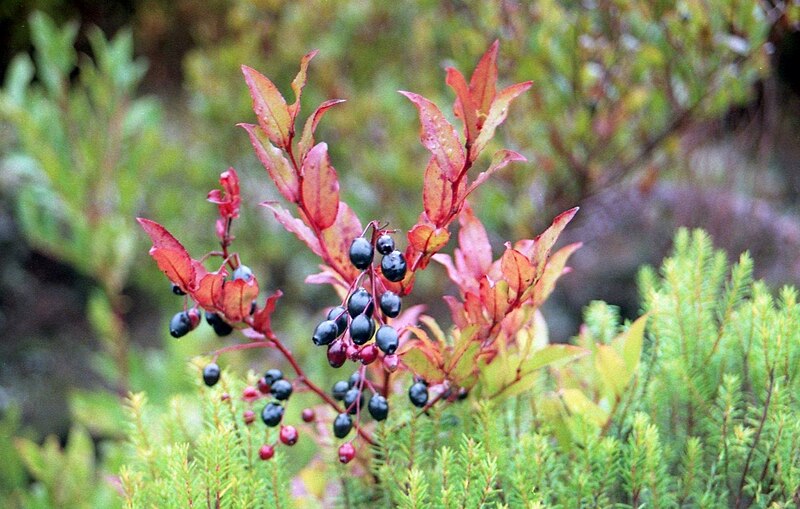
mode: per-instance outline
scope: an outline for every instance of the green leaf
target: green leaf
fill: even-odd
[[[637,319],[626,331],[618,335],[611,343],[618,353],[621,354],[624,361],[628,379],[631,377],[637,368],[641,357],[645,327],[649,315],[645,314]]]
[[[601,381],[608,391],[617,396],[621,395],[625,388],[630,378],[625,362],[612,346],[605,345],[598,345],[595,357],[595,367],[600,377]]]
[[[569,412],[579,415],[600,426],[604,425],[608,418],[608,414],[601,408],[587,397],[583,392],[577,389],[566,389],[561,392],[561,397]]]
[[[520,366],[520,371],[524,376],[544,367],[560,361],[566,361],[574,359],[586,354],[586,350],[578,346],[559,344],[553,344],[532,352],[531,357],[523,362]]]

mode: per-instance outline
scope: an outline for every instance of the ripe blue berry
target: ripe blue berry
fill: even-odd
[[[348,382],[348,388],[351,388],[360,385],[361,380],[361,376],[359,372],[360,371],[355,371],[349,378],[347,384]]]
[[[350,414],[354,414],[357,412],[357,408],[363,408],[364,404],[364,397],[363,392],[358,389],[354,387],[348,390],[344,397],[343,401],[345,406],[347,410]],[[358,404],[356,405],[356,400],[358,400]]]
[[[266,405],[262,411],[261,416],[262,420],[267,426],[272,427],[277,426],[281,421],[284,413],[284,409],[279,403],[271,402]]]
[[[352,428],[352,419],[347,413],[338,414],[334,421],[333,426],[334,435],[338,438],[343,438],[347,436]]]
[[[397,331],[391,325],[383,325],[378,330],[376,334],[376,343],[379,349],[387,354],[393,354],[396,350],[399,344],[399,339]]]
[[[332,320],[325,320],[318,324],[312,336],[312,340],[315,345],[327,345],[333,342],[338,335],[338,328],[336,323]]]
[[[221,372],[219,366],[215,363],[210,363],[204,367],[203,372],[203,379],[205,384],[210,387],[215,385],[219,381]]]
[[[266,371],[264,378],[265,383],[270,387],[275,381],[283,379],[283,374],[281,370],[274,368]]]
[[[352,321],[350,327],[350,334],[351,338],[356,345],[362,345],[368,342],[372,337],[375,331],[375,324],[373,320],[365,315],[362,314],[355,317]]]
[[[395,293],[391,291],[385,291],[380,298],[380,308],[383,314],[388,317],[393,318],[397,317],[401,311],[402,303],[400,297]]]
[[[373,248],[370,242],[363,237],[357,237],[351,244],[349,251],[349,257],[352,264],[357,268],[361,270],[365,269],[371,264],[373,257]]]
[[[292,392],[292,384],[286,380],[281,379],[273,382],[271,386],[271,392],[274,397],[278,400],[282,401],[287,399],[291,396]]]
[[[217,336],[227,336],[233,331],[233,327],[222,319],[220,315],[216,313],[206,311],[205,315],[206,321],[213,329]]]
[[[179,285],[172,283],[171,285],[171,289],[174,294],[179,296],[183,296],[187,294],[181,289]]]
[[[338,368],[342,366],[346,362],[347,356],[346,352],[346,348],[343,341],[338,341],[328,346],[327,357],[330,366],[334,368]]]
[[[253,277],[253,272],[248,266],[244,265],[239,265],[234,271],[232,277],[234,281],[239,280],[243,280],[248,283]]]
[[[386,255],[390,253],[395,250],[395,244],[393,238],[388,234],[383,234],[376,240],[376,247],[378,252],[383,255]]]
[[[373,315],[374,303],[370,294],[362,286],[352,293],[347,302],[348,312],[352,318],[364,313],[370,317]]]
[[[344,399],[345,395],[350,388],[350,387],[347,381],[342,380],[336,382],[333,386],[332,390],[332,394],[335,399],[340,401]]]
[[[409,398],[412,404],[417,407],[420,408],[424,407],[428,400],[429,396],[428,392],[428,388],[426,384],[420,381],[415,383],[411,385],[408,392]]]
[[[368,404],[368,409],[371,416],[377,421],[382,421],[387,418],[389,410],[388,402],[385,397],[379,394],[373,394]]]
[[[188,312],[182,311],[175,314],[170,321],[169,329],[172,336],[176,338],[179,338],[185,335],[193,329],[192,322]]]
[[[337,337],[345,332],[347,328],[348,324],[348,314],[344,307],[340,306],[336,306],[330,310],[327,316],[327,320],[333,320],[337,327]]]
[[[382,258],[381,265],[381,269],[383,274],[386,279],[392,282],[398,282],[404,279],[406,274],[407,266],[404,255],[400,251],[396,250]]]

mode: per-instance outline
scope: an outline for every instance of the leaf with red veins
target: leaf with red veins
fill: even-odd
[[[250,313],[253,307],[253,301],[257,298],[259,290],[257,279],[254,277],[248,280],[240,279],[229,281],[225,281],[222,291],[222,304],[220,310],[230,322],[239,322],[244,320]]]
[[[253,317],[253,329],[265,335],[269,331],[271,331],[271,317],[274,312],[277,301],[283,295],[280,290],[276,290],[273,294],[267,297],[264,308],[257,309]]]
[[[401,343],[410,335],[409,327],[414,327],[418,326],[420,315],[425,311],[426,305],[415,305],[403,310],[400,315],[393,319],[391,319],[391,325],[399,332]]]
[[[195,268],[188,253],[181,243],[161,225],[153,221],[142,218],[136,219],[154,243],[149,252],[156,262],[159,268],[167,277],[173,283],[180,287],[184,292],[189,293],[195,289]]]
[[[527,290],[534,281],[535,271],[533,266],[529,260],[522,254],[514,249],[507,243],[507,248],[501,259],[501,268],[504,278],[515,295],[519,295]]]
[[[436,228],[429,224],[417,224],[409,231],[407,235],[409,242],[416,250],[429,256],[445,247],[449,240],[450,234],[445,228]]]
[[[491,105],[495,97],[496,85],[498,74],[496,63],[499,45],[499,41],[495,40],[479,61],[471,77],[469,87],[471,96],[475,104],[479,111],[485,114],[489,111]]]
[[[481,301],[489,316],[493,321],[498,322],[502,320],[506,315],[510,307],[509,300],[509,284],[505,281],[501,280],[493,283],[487,276],[480,279],[480,295]]]
[[[536,270],[537,278],[541,276],[553,246],[567,225],[579,210],[579,208],[575,207],[564,212],[558,215],[547,229],[534,240],[533,253],[530,259]]]
[[[406,351],[399,353],[401,359],[408,369],[425,380],[429,383],[437,383],[445,379],[446,376],[441,367],[441,360],[436,358],[431,350],[418,346],[421,342],[414,341],[410,341],[405,344],[409,347]]]
[[[288,107],[289,114],[291,118],[291,126],[293,127],[297,116],[300,110],[300,100],[303,89],[306,83],[307,69],[310,61],[318,52],[318,50],[313,50],[305,55],[301,60],[300,69],[298,73],[292,82],[291,85],[295,95],[295,102]]]
[[[440,227],[446,227],[451,217],[451,212],[458,210],[466,193],[466,179],[461,179],[454,193],[453,184],[436,162],[436,158],[432,157],[425,172],[423,190],[423,203],[426,215],[430,222]]]
[[[499,150],[494,156],[489,168],[485,171],[480,173],[474,181],[469,186],[464,194],[464,198],[470,194],[488,179],[492,174],[513,162],[527,162],[527,159],[519,153],[509,150]]]
[[[299,194],[299,180],[293,168],[280,149],[274,146],[267,138],[262,128],[251,124],[237,124],[247,131],[252,145],[259,160],[266,170],[282,196],[292,203],[297,203]]]
[[[459,249],[462,253],[467,252],[468,256],[463,257],[463,262],[473,277],[477,279],[486,274],[492,263],[492,250],[487,233],[482,223],[474,214],[468,203],[459,214],[459,222],[461,227],[458,234],[459,240]]]
[[[349,206],[340,201],[336,221],[330,227],[322,231],[321,240],[324,245],[328,256],[322,256],[323,260],[336,272],[342,276],[349,284],[357,277],[360,271],[353,266],[349,258],[349,249],[353,239],[361,235],[363,228],[358,218]]]
[[[464,132],[468,147],[472,144],[479,133],[478,126],[477,106],[474,101],[470,93],[468,85],[463,75],[456,68],[448,67],[446,70],[447,73],[446,82],[455,92],[457,97],[454,106],[454,113],[456,117],[462,119],[464,126]]]
[[[464,305],[464,304],[455,297],[447,294],[443,299],[450,309],[451,315],[454,325],[460,329],[463,329],[469,326]]]
[[[470,148],[470,160],[476,160],[481,152],[489,141],[493,138],[496,128],[506,120],[510,103],[518,96],[530,88],[532,84],[531,80],[510,86],[501,91],[493,101],[484,121],[481,130],[474,143]]]
[[[310,228],[301,220],[292,216],[290,212],[284,208],[277,202],[264,202],[260,204],[272,211],[277,221],[288,231],[294,234],[309,247],[310,250],[318,256],[323,257],[323,252],[318,239]]]
[[[566,266],[567,260],[577,249],[581,247],[582,243],[573,243],[562,248],[553,254],[548,260],[543,273],[534,286],[529,291],[532,295],[534,305],[538,307],[545,302],[552,292],[558,279],[570,270]]]
[[[471,276],[471,274],[467,274],[462,271],[458,270],[454,264],[451,256],[443,253],[432,255],[432,259],[442,265],[446,269],[448,276],[452,282],[462,290],[467,286],[467,282],[465,276]]]
[[[322,117],[327,110],[336,105],[346,101],[343,99],[334,99],[323,102],[306,121],[300,138],[298,142],[298,148],[301,162],[306,156],[311,147],[314,145],[314,133]]]
[[[202,276],[198,277],[197,289],[192,294],[192,298],[196,301],[198,305],[206,309],[219,311],[224,302],[223,297],[223,287],[227,273],[224,268],[215,272],[205,272]]]
[[[443,114],[435,104],[422,96],[409,92],[401,91],[401,93],[414,103],[419,112],[421,128],[420,133],[420,141],[433,155],[437,163],[450,181],[454,181],[458,178],[465,166],[465,153],[455,129],[445,118]]]
[[[239,179],[237,174],[234,168],[231,167],[222,173],[219,180],[222,190],[218,189],[214,189],[208,193],[208,201],[217,204],[220,216],[224,218],[238,218],[241,201]]]
[[[339,205],[339,183],[335,170],[329,160],[326,143],[319,143],[311,149],[303,161],[302,168],[301,196],[304,210],[306,211],[309,220],[318,231],[328,228],[335,222]]]
[[[259,124],[272,143],[287,150],[290,143],[290,133],[292,129],[292,120],[285,100],[274,84],[267,78],[254,69],[243,65],[241,68],[253,102],[253,109],[257,117]]]
[[[464,293],[464,308],[468,323],[472,324],[483,325],[487,323],[484,315],[480,297],[472,291]]]

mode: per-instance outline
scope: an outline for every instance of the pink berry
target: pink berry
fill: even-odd
[[[314,410],[310,408],[307,408],[302,411],[301,416],[302,420],[307,423],[313,422],[315,418],[315,414]]]
[[[390,372],[394,372],[398,368],[399,360],[396,354],[386,355],[383,358],[383,364],[385,369]]]
[[[350,442],[346,442],[340,446],[338,451],[339,457],[339,461],[345,465],[354,459],[356,450]]]
[[[360,351],[358,347],[351,343],[347,346],[346,351],[347,358],[348,358],[353,361],[354,361],[358,360]]]
[[[280,434],[280,441],[288,446],[292,446],[297,442],[298,438],[298,433],[295,427],[290,425],[286,425],[281,427]]]
[[[255,421],[255,413],[251,410],[247,410],[243,413],[244,422],[248,425]]]
[[[369,365],[377,359],[378,355],[378,350],[374,344],[370,344],[362,348],[359,355],[361,363],[365,365]]]
[[[259,393],[256,388],[251,386],[247,386],[243,391],[242,396],[244,400],[249,401],[253,401],[259,397]]]
[[[267,460],[271,459],[274,455],[274,450],[273,446],[266,444],[262,445],[259,451],[259,457],[263,460]]]
[[[226,392],[221,395],[221,401],[226,401],[230,399],[230,395]]]

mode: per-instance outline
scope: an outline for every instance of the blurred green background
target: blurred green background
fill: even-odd
[[[748,248],[756,259],[756,275],[775,285],[800,282],[800,225],[797,220],[800,188],[800,54],[796,7],[736,1],[423,1],[411,2],[242,0],[10,1],[0,4],[0,79],[0,365],[1,456],[11,458],[0,470],[0,499],[54,506],[105,506],[113,487],[94,471],[115,472],[114,440],[122,434],[119,395],[145,389],[156,406],[174,393],[192,390],[184,367],[189,359],[221,345],[206,326],[179,341],[168,337],[167,321],[182,305],[147,255],[149,244],[132,219],[139,214],[157,220],[175,233],[195,257],[214,248],[214,206],[204,200],[222,170],[234,165],[242,178],[243,216],[234,227],[235,248],[258,275],[262,288],[283,290],[276,327],[316,378],[335,380],[318,355],[311,356],[308,325],[334,297],[331,290],[303,284],[318,263],[256,203],[279,198],[236,123],[254,120],[239,68],[244,63],[266,74],[286,93],[302,55],[317,48],[302,101],[304,115],[326,98],[348,99],[324,118],[316,137],[329,143],[345,198],[364,221],[375,218],[407,230],[421,211],[421,176],[428,156],[419,143],[416,110],[395,91],[408,90],[430,97],[450,116],[453,97],[444,83],[444,67],[453,65],[467,74],[493,40],[500,39],[499,72],[502,85],[533,79],[535,88],[516,101],[493,146],[521,151],[530,161],[505,170],[476,193],[473,202],[498,251],[504,241],[535,236],[562,210],[577,205],[583,208],[563,240],[585,242],[545,312],[553,340],[565,340],[576,332],[582,308],[596,298],[621,306],[624,316],[636,315],[635,268],[662,259],[677,226],[701,226],[733,256]],[[46,466],[70,456],[99,487],[93,496],[53,490],[64,471]],[[439,296],[450,290],[438,268],[430,268],[410,300],[428,305],[431,315],[447,316]],[[240,372],[276,364],[267,352],[226,356],[225,363]],[[104,450],[98,467],[81,459],[94,443]],[[44,435],[57,437],[40,448]]]

